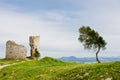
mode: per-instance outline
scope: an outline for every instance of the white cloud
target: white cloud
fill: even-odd
[[[41,20],[41,16],[43,15],[37,16],[33,16],[36,14],[30,14],[20,13],[13,11],[2,10],[0,14],[0,29],[0,33],[2,36],[0,38],[0,43],[4,43],[5,44],[7,40],[12,39],[19,43],[20,43],[24,44],[28,46],[28,37],[31,35],[40,35],[41,37],[40,41],[41,47],[44,46],[47,48],[52,48],[53,50],[52,52],[54,52],[54,50],[61,50],[61,52],[68,51],[74,51],[78,49],[77,46],[74,44],[77,44],[77,40],[74,39],[77,37],[73,35],[75,34],[70,34],[70,36],[69,37],[69,32],[65,32],[69,30],[66,29],[65,31],[66,24],[65,23],[60,21],[56,22],[53,22],[57,19],[58,20],[62,20],[63,18],[61,14],[53,12],[51,12],[45,13],[49,16],[47,17],[55,20],[53,21],[48,21],[42,18]],[[55,19],[53,18],[56,17]],[[43,51],[46,52],[48,51]],[[76,47],[77,49],[75,49]],[[43,54],[45,54],[44,52]]]
[[[73,1],[71,0],[72,3],[79,7],[80,7],[81,10],[75,11],[61,11],[57,10],[51,11],[42,11],[38,10],[35,12],[24,12],[18,11],[22,9],[21,8],[8,4],[2,4],[0,10],[0,35],[1,35],[0,39],[0,43],[5,45],[5,44],[8,39],[12,39],[19,43],[25,44],[28,48],[29,44],[28,39],[30,35],[38,35],[42,36],[40,38],[41,52],[43,56],[47,55],[56,57],[63,56],[69,56],[71,55],[81,57],[90,56],[94,56],[94,54],[86,54],[89,53],[88,51],[84,51],[82,44],[79,43],[77,39],[78,39],[79,34],[78,32],[78,28],[83,25],[87,25],[91,26],[97,31],[104,37],[108,44],[107,46],[107,50],[105,52],[101,52],[100,56],[119,56],[120,54],[119,46],[118,44],[120,40],[120,26],[119,28],[120,22],[120,15],[119,6],[117,2],[118,0],[112,1],[108,0],[104,2],[92,0],[93,1],[80,1],[79,6],[78,3],[79,1],[77,0]],[[5,51],[0,51],[3,55]],[[113,54],[113,52],[115,53],[117,54]],[[93,52],[89,52],[91,53],[93,53]],[[104,53],[106,54],[101,54]]]

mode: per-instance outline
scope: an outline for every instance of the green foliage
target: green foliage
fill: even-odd
[[[35,57],[38,59],[40,57],[40,53],[37,49],[36,47],[35,51],[34,56]]]
[[[98,32],[97,32],[89,27],[90,26],[84,27],[86,26],[82,26],[79,30],[80,35],[78,39],[79,41],[83,43],[84,47],[87,49],[97,49],[99,47],[105,49],[106,42],[105,41],[102,37],[102,36],[99,35]]]
[[[80,35],[78,39],[79,41],[83,43],[85,49],[96,49],[94,50],[98,49],[96,53],[96,59],[98,62],[99,64],[100,62],[98,58],[98,54],[101,48],[104,49],[105,49],[106,44],[107,44],[103,38],[101,38],[103,37],[99,35],[98,32],[97,32],[89,27],[90,26],[84,27],[86,26],[82,26],[79,30]]]

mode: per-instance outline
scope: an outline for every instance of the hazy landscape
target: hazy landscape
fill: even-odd
[[[74,56],[69,56],[71,57],[62,57],[57,59],[64,61],[71,62],[85,63],[92,63],[96,62],[96,58],[94,57],[90,57],[78,58]],[[99,59],[103,62],[107,62],[120,61],[120,57],[100,57]]]

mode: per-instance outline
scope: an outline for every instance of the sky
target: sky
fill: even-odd
[[[16,43],[25,45],[27,49],[27,54],[29,57],[30,53],[29,40],[29,36],[40,36],[40,49],[41,57],[48,56],[57,58],[65,56],[66,57],[70,56],[83,57],[95,57],[95,51],[93,50],[85,50],[82,44],[78,40],[79,34],[78,29],[82,26],[89,26],[95,30],[106,40],[107,44],[107,49],[99,53],[99,56],[111,57],[115,57],[120,56],[120,47],[119,43],[120,39],[120,0],[0,0],[0,58],[4,58],[5,57],[6,49],[6,41],[10,40],[14,40]]]

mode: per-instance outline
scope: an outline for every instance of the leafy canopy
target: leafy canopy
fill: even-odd
[[[89,27],[90,26],[84,27],[86,26],[82,26],[79,30],[80,35],[78,39],[79,39],[79,41],[83,43],[84,47],[87,49],[95,49],[100,48],[105,49],[106,42],[105,41],[103,38],[104,37],[102,37],[97,33],[99,32],[97,32]]]

